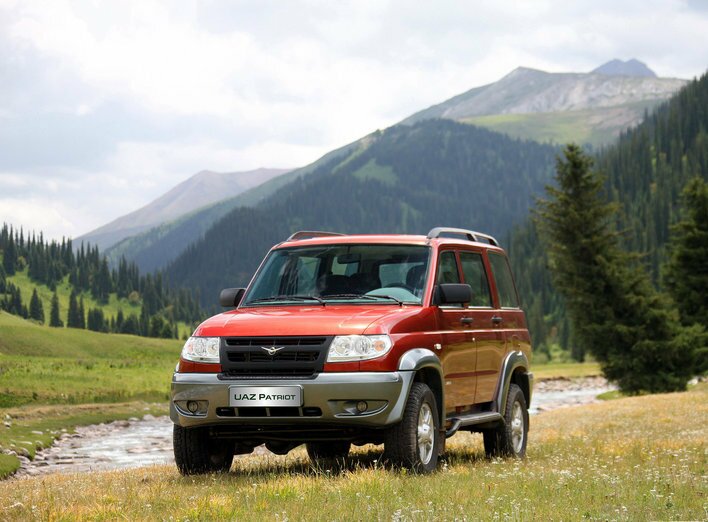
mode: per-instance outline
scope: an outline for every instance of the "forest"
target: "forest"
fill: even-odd
[[[604,178],[604,198],[616,204],[615,224],[620,233],[620,243],[626,250],[636,253],[648,271],[655,288],[664,289],[663,268],[670,256],[674,226],[686,212],[682,207],[681,194],[691,179],[697,177],[708,180],[708,75],[704,75],[690,83],[671,99],[646,116],[641,124],[623,133],[616,144],[594,154],[594,167]],[[583,361],[585,354],[579,343],[574,342],[572,329],[567,317],[565,304],[554,288],[548,268],[547,243],[539,231],[533,212],[530,219],[511,233],[508,242],[511,260],[521,296],[524,300],[537,352],[545,357],[562,357],[566,354]]]
[[[46,241],[42,235],[28,234],[5,223],[0,231],[0,250],[3,254],[0,269],[0,309],[54,327],[88,328],[95,331],[131,334],[154,337],[178,337],[177,321],[193,324],[205,316],[191,290],[169,288],[160,273],[141,275],[136,266],[121,259],[116,268],[110,268],[106,258],[100,254],[97,247],[81,245],[75,250],[71,240]],[[25,272],[30,282],[35,285],[28,305],[20,287],[13,282],[13,276]],[[112,295],[119,301],[126,302],[131,313],[124,313],[122,306],[110,318],[104,311]],[[57,288],[66,284],[71,290],[67,310],[60,312]],[[53,292],[50,309],[45,311],[43,302],[38,296],[38,286]],[[95,305],[87,309],[84,305],[84,296]]]

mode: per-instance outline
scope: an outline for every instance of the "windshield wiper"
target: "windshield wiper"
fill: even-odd
[[[283,301],[307,301],[312,300],[316,301],[324,306],[325,302],[323,298],[312,295],[279,295],[277,296],[273,296],[254,299],[249,301],[245,304],[262,303],[266,302]]]
[[[330,294],[323,297],[328,298],[334,298],[338,299],[340,298],[344,299],[348,298],[365,299],[373,300],[380,299],[387,299],[395,301],[401,307],[404,302],[395,297],[388,295],[371,295],[365,294],[345,293],[342,294]]]

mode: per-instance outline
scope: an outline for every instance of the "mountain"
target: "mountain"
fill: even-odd
[[[150,272],[164,268],[192,243],[200,238],[215,223],[233,209],[241,206],[250,207],[258,205],[266,198],[278,190],[302,176],[309,174],[321,165],[346,154],[358,146],[357,142],[330,152],[308,166],[290,171],[270,179],[237,195],[198,209],[171,221],[158,225],[138,234],[126,238],[107,249],[105,253],[112,265],[116,267],[121,257],[137,264],[141,271]]]
[[[649,68],[645,63],[635,59],[624,61],[618,59],[614,59],[592,70],[592,73],[616,76],[650,77],[655,78],[657,77],[656,73]]]
[[[512,227],[524,220],[534,197],[550,179],[556,147],[518,140],[477,127],[444,120],[425,120],[412,125],[399,125],[370,134],[344,155],[335,157],[266,198],[255,208],[236,208],[226,215],[204,234],[203,238],[188,247],[165,271],[167,280],[200,289],[204,305],[212,304],[220,288],[246,284],[268,249],[297,229],[322,229],[353,233],[402,232],[425,233],[434,226],[446,225],[479,229],[503,238]]]
[[[602,144],[611,139],[613,135],[639,121],[641,115],[679,88],[683,81],[651,78],[614,77],[603,74],[573,73],[552,73],[526,68],[519,68],[493,84],[476,88],[403,120],[406,125],[439,117],[482,126],[511,136],[530,138],[543,142],[559,142],[574,140],[583,143]],[[347,158],[352,152],[362,148],[370,138],[364,138],[328,154],[312,164],[272,179],[237,196],[203,208],[125,239],[105,252],[114,265],[122,256],[137,263],[141,270],[148,271],[162,268],[181,254],[188,245],[202,237],[207,229],[232,210],[240,206],[266,205],[269,197],[276,191],[302,177],[307,176],[335,158]]]
[[[622,75],[605,72],[639,70],[638,61],[630,60],[621,67],[612,61],[589,73],[551,73],[521,66],[496,82],[469,90],[444,102],[414,114],[402,122],[409,124],[429,118],[443,118],[482,126],[517,137],[556,142],[574,141],[598,146],[607,144],[616,139],[621,131],[640,122],[645,112],[667,99],[685,84],[686,80],[648,76],[644,74]]]
[[[262,168],[251,171],[222,173],[209,171],[201,171],[182,182],[155,200],[141,208],[75,239],[76,244],[83,242],[98,246],[103,251],[126,237],[138,234],[150,228],[175,219],[199,208],[236,195],[280,175],[287,173],[288,169],[269,169]]]
[[[679,215],[680,195],[688,180],[697,175],[708,181],[708,73],[697,80],[690,82],[668,101],[649,114],[641,124],[623,134],[615,144],[597,154],[595,158],[596,168],[606,175],[607,198],[619,204],[616,220],[626,248],[641,254],[655,281],[659,285],[661,266],[667,255],[666,248],[671,235],[671,225],[677,221]],[[550,345],[557,344],[567,347],[572,341],[565,316],[563,304],[551,283],[544,246],[533,223],[529,221],[512,234],[510,242],[511,260],[520,292],[524,298],[531,331],[540,352],[548,350]]]

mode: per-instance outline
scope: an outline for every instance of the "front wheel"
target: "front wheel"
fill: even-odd
[[[200,427],[187,428],[174,424],[173,431],[173,447],[176,465],[181,474],[186,475],[217,472],[225,472],[230,469],[234,454],[234,447],[226,441],[215,440],[209,436],[208,428]]]
[[[432,472],[436,468],[437,464],[440,444],[439,419],[435,398],[429,387],[425,384],[416,382],[412,385],[402,420],[400,423],[388,429],[385,434],[385,458],[392,463],[422,473]]]
[[[483,431],[485,453],[490,457],[508,457],[525,458],[529,424],[528,410],[525,397],[520,387],[515,384],[511,384],[508,391],[506,404],[503,412],[504,423],[497,428]]]

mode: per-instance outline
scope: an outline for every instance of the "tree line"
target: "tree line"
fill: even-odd
[[[0,308],[10,313],[45,323],[45,309],[35,287],[28,306],[24,305],[20,288],[9,280],[11,276],[26,269],[29,280],[40,285],[44,285],[54,292],[49,312],[48,325],[55,327],[87,328],[94,331],[132,334],[155,337],[176,337],[178,333],[177,322],[196,323],[204,317],[204,313],[193,293],[185,289],[172,289],[165,282],[162,273],[141,275],[136,265],[121,258],[117,267],[111,269],[105,257],[100,254],[98,248],[82,244],[75,250],[70,239],[46,241],[41,234],[26,234],[22,228],[18,230],[7,224],[0,229],[0,250],[2,257],[0,268]],[[107,317],[103,309],[109,302],[112,293],[119,299],[124,298],[131,304],[140,307],[140,313],[125,314],[121,308],[115,316]],[[68,281],[71,291],[67,310],[61,311],[56,287],[64,280]],[[89,294],[97,305],[86,308],[83,293]]]

